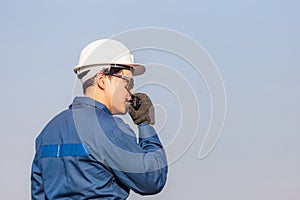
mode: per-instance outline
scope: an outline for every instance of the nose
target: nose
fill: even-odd
[[[131,98],[130,92],[129,94],[127,91],[126,99],[129,101]]]
[[[133,96],[132,92],[134,92],[133,89],[131,89],[129,90],[126,86],[125,88],[127,91],[127,99],[130,101],[132,98],[132,94]]]
[[[130,100],[134,97],[132,97],[134,93],[134,91],[135,90],[131,89],[129,90],[128,91],[128,99]]]

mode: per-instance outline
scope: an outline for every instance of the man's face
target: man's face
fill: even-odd
[[[120,77],[112,76],[111,77],[111,110],[112,114],[126,114],[127,110],[127,106],[128,102],[130,99],[131,98],[129,93],[128,92],[125,87],[127,87],[129,82]],[[132,78],[132,72],[128,70],[122,70],[120,74],[119,72],[119,75],[125,76],[129,78]],[[133,89],[131,89],[130,92],[133,93]]]

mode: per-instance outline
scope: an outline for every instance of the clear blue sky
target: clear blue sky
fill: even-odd
[[[72,0],[46,0],[42,1],[34,0],[22,1],[2,1],[0,19],[2,28],[0,40],[2,101],[1,112],[1,152],[2,158],[0,174],[1,200],[30,199],[30,167],[34,152],[34,142],[35,138],[48,121],[56,114],[66,108],[72,100],[75,77],[72,70],[78,61],[79,53],[84,46],[94,40],[108,37],[130,29],[148,27],[160,27],[174,30],[186,34],[204,47],[217,65],[224,82],[227,98],[227,116],[223,132],[217,145],[208,157],[202,160],[198,160],[199,149],[209,122],[209,96],[201,79],[193,74],[185,75],[197,94],[201,113],[199,129],[192,145],[184,155],[170,166],[168,183],[161,194],[144,199],[163,199],[250,200],[283,199],[296,200],[300,199],[300,94],[299,90],[300,80],[300,3],[296,0],[284,0],[173,1],[146,1],[130,0],[126,1]],[[161,106],[159,119],[166,120],[166,128],[162,136],[163,142],[168,143],[176,131],[171,121],[179,119],[176,109],[168,106],[167,96],[158,95],[160,91],[149,86],[143,89],[152,94],[155,102]],[[178,69],[184,64],[181,60],[161,52],[146,52],[137,52],[137,60],[143,63],[160,62]],[[143,199],[139,195],[132,194],[129,199]],[[137,82],[144,82],[141,77]],[[145,73],[145,79],[149,78]]]

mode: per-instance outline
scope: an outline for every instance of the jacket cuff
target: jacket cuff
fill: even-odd
[[[146,123],[142,123],[138,125],[139,135],[140,138],[146,138],[151,137],[157,135],[157,134],[154,128],[150,125]]]

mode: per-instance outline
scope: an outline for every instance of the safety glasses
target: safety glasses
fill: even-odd
[[[122,79],[126,81],[127,83],[126,88],[129,90],[133,89],[134,85],[134,81],[132,77],[131,79],[130,77],[119,74],[112,74],[111,76],[117,77]]]

